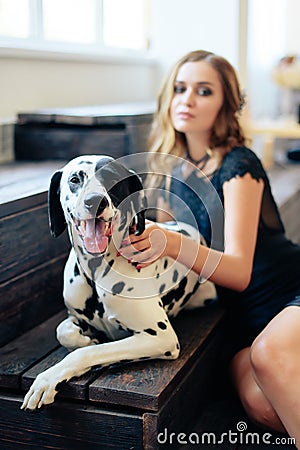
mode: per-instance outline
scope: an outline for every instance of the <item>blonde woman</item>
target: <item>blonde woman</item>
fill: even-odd
[[[208,51],[194,51],[181,58],[171,71],[162,87],[150,137],[151,167],[157,175],[166,169],[165,186],[169,191],[158,199],[158,221],[166,220],[170,215],[176,219],[185,221],[188,216],[182,207],[182,202],[188,206],[201,232],[207,240],[208,247],[196,243],[176,232],[164,230],[152,223],[141,236],[131,236],[130,240],[134,247],[126,244],[120,251],[141,269],[154,260],[164,255],[171,256],[215,283],[217,287],[219,301],[228,308],[233,334],[235,351],[230,364],[230,372],[238,393],[246,411],[252,420],[266,428],[288,433],[300,443],[300,248],[287,240],[277,207],[273,198],[268,178],[259,159],[246,145],[246,139],[239,122],[239,115],[243,100],[237,77],[233,68],[227,60]]]

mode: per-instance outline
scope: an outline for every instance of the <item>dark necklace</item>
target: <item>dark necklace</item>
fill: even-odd
[[[204,168],[210,158],[210,150],[208,150],[206,151],[204,156],[197,160],[194,159],[190,154],[189,150],[187,148],[186,154],[187,152],[187,159],[199,168],[200,170]],[[199,166],[200,165],[202,166]]]

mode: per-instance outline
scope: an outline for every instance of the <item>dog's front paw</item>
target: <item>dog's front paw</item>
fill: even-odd
[[[87,336],[80,334],[75,334],[71,336],[69,335],[65,335],[61,336],[58,340],[62,346],[66,348],[70,351],[72,351],[78,348],[86,347],[91,345],[95,345],[99,343],[98,341]]]
[[[77,348],[93,345],[99,343],[95,339],[91,339],[90,337],[83,334],[79,326],[74,319],[67,318],[59,325],[56,330],[56,335],[58,340],[60,344],[69,350],[73,350]]]
[[[58,391],[56,386],[59,384],[59,380],[54,375],[52,368],[51,368],[38,375],[26,395],[22,404],[21,409],[28,410],[32,411],[40,408],[44,405],[50,404],[54,402],[54,398]]]

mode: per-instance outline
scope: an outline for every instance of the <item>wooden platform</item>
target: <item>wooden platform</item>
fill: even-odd
[[[173,323],[182,344],[182,352],[178,361],[152,361],[95,370],[85,376],[72,380],[62,387],[55,404],[36,414],[25,413],[19,410],[24,393],[38,372],[60,360],[67,353],[55,340],[55,327],[65,314],[62,298],[62,271],[69,247],[67,235],[57,239],[51,239],[48,229],[47,204],[47,190],[52,172],[63,165],[61,161],[35,163],[20,162],[12,165],[0,166],[0,215],[1,247],[0,296],[1,300],[0,355],[1,360],[0,377],[0,449],[108,449],[199,448],[191,443],[183,444],[178,441],[179,430],[189,436],[193,433],[201,438],[204,433],[215,433],[216,439],[224,433],[235,432],[240,421],[246,422],[247,431],[263,436],[264,432],[253,426],[246,417],[237,398],[231,388],[222,364],[222,351],[224,347],[223,312],[217,308],[182,313]],[[275,167],[269,172],[276,200],[280,207],[288,234],[300,243],[299,193],[300,189],[300,165],[286,163]],[[263,449],[261,442],[257,445],[226,442],[225,449]],[[167,430],[174,434],[172,443],[159,444],[157,436]],[[275,447],[282,450],[296,448],[288,444],[279,444]],[[201,448],[223,448],[212,442]]]
[[[212,373],[218,373],[219,358],[223,335],[222,323],[224,312],[216,307],[183,314],[173,322],[183,348],[180,357],[177,361],[151,361],[112,367],[103,370],[95,369],[84,376],[63,385],[54,405],[34,414],[19,410],[24,394],[38,373],[63,358],[67,351],[59,346],[55,336],[55,328],[66,314],[62,297],[62,274],[69,247],[67,232],[57,239],[51,238],[48,228],[47,203],[47,189],[51,175],[62,163],[23,163],[1,167],[2,177],[0,213],[1,236],[6,236],[1,242],[0,296],[1,300],[0,319],[0,362],[0,445],[1,449],[100,449],[158,449],[157,434],[165,428],[177,429],[181,426],[188,430],[192,427],[197,414],[213,383]]]
[[[216,356],[220,352],[222,337],[222,312],[217,308],[209,308],[196,312],[184,313],[173,322],[182,346],[182,353],[177,361],[152,361],[136,363],[92,371],[88,374],[72,380],[62,388],[54,405],[34,414],[19,410],[23,394],[40,371],[57,362],[66,354],[66,350],[58,346],[55,337],[55,328],[66,312],[59,313],[6,345],[0,349],[1,366],[0,373],[0,409],[2,419],[0,423],[0,442],[1,448],[23,449],[26,442],[30,442],[39,448],[71,449],[75,448],[118,449],[158,449],[157,436],[165,427],[174,431],[181,427],[190,430],[196,416],[212,387],[211,373],[218,371],[218,360]]]
[[[27,206],[36,206],[39,201],[43,202],[47,201],[47,192],[49,185],[50,179],[53,173],[64,165],[64,161],[22,162],[15,161],[15,162],[0,165],[0,213],[2,217],[11,213],[23,209]]]

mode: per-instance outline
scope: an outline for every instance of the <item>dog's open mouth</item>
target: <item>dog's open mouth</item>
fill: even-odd
[[[113,229],[113,221],[106,221],[101,218],[94,218],[96,219],[79,220],[75,220],[76,227],[79,233],[82,237],[85,247],[88,252],[93,254],[98,253],[103,253],[106,249],[109,243],[109,239],[112,235]]]

